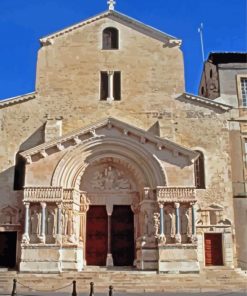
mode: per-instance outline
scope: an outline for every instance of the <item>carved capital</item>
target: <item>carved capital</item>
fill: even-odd
[[[30,208],[30,203],[28,202],[24,202],[24,205],[26,209]]]
[[[42,208],[42,209],[46,208],[47,204],[45,202],[41,202],[40,204]]]

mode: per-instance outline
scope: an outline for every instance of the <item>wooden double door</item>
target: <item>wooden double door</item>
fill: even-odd
[[[114,206],[112,216],[108,218],[105,206],[90,206],[87,216],[86,243],[86,255],[87,265],[105,266],[108,251],[110,251],[113,257],[114,266],[132,266],[134,259],[134,218],[130,206]],[[109,243],[107,242],[109,237]]]
[[[218,266],[223,265],[223,261],[222,242],[222,234],[212,233],[206,233],[205,236],[205,265],[208,266]]]

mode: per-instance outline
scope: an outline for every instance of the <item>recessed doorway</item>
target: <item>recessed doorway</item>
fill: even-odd
[[[12,269],[16,267],[16,254],[17,236],[17,232],[0,232],[0,267],[8,268]]]
[[[222,234],[218,233],[206,233],[205,236],[205,265],[208,266],[221,266],[223,265],[223,261],[222,242]]]

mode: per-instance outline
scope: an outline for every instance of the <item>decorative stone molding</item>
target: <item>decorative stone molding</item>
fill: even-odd
[[[212,229],[217,228],[231,227],[232,223],[230,219],[226,218],[224,212],[224,208],[221,206],[216,204],[212,204],[206,208],[202,208],[198,210],[199,217],[198,217],[196,225],[201,228],[206,228],[211,227]]]
[[[191,187],[166,187],[158,186],[157,189],[157,200],[159,203],[163,202],[187,202],[196,201],[196,193],[195,188]]]
[[[18,225],[20,224],[19,217],[19,210],[17,208],[9,206],[7,206],[1,209],[0,210],[0,225]]]
[[[181,157],[185,158],[188,163],[190,162],[198,156],[197,153],[190,149],[173,142],[167,139],[161,138],[154,135],[148,132],[135,127],[110,117],[85,128],[75,131],[57,139],[53,140],[21,153],[22,156],[27,159],[30,156],[38,154],[42,151],[51,148],[56,148],[60,151],[68,147],[72,148],[74,146],[78,145],[78,140],[80,136],[83,136],[83,141],[81,142],[85,145],[87,142],[96,141],[99,137],[103,138],[107,135],[101,134],[103,130],[102,128],[106,127],[109,131],[109,121],[112,129],[113,127],[120,132],[118,141],[120,142],[121,136],[126,137],[126,132],[136,137],[131,140],[143,144],[147,142],[159,148],[160,146],[164,150],[174,151],[174,153]],[[56,149],[54,151],[50,153],[56,153]]]
[[[61,202],[63,199],[63,191],[62,187],[25,187],[24,190],[24,197],[23,201],[26,202]]]

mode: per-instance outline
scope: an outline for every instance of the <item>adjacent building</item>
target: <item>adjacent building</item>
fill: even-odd
[[[237,246],[238,265],[247,270],[247,186],[247,108],[247,53],[221,52],[219,53],[211,53],[204,65],[199,91],[199,95],[206,97],[215,101],[229,104],[234,107],[230,113],[228,126],[229,126],[231,149],[231,155],[232,175],[235,218]]]

